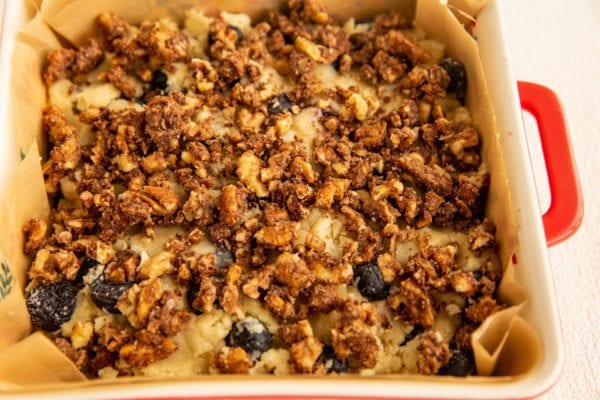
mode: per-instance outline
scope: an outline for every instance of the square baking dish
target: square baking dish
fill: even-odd
[[[547,247],[566,239],[576,231],[582,219],[582,198],[566,126],[558,100],[549,89],[530,83],[516,83],[508,57],[500,0],[490,0],[477,15],[473,33],[478,43],[487,86],[495,111],[497,130],[506,165],[506,173],[518,231],[518,251],[513,256],[515,274],[526,289],[528,298],[520,315],[540,334],[542,359],[533,370],[523,375],[490,379],[391,378],[365,377],[343,377],[328,379],[297,377],[259,377],[253,379],[230,376],[217,376],[201,380],[189,379],[165,382],[145,382],[110,384],[101,382],[87,387],[77,383],[40,389],[0,387],[2,398],[58,398],[62,399],[105,398],[282,398],[324,398],[473,399],[530,398],[548,390],[559,377],[563,360],[559,317],[549,267]],[[0,94],[3,104],[10,104],[11,57],[17,33],[35,13],[35,1],[5,1],[3,5],[2,44],[0,51]],[[539,127],[552,197],[551,207],[541,219],[522,120],[522,108],[534,114]],[[0,189],[3,193],[19,162],[17,147],[11,133],[10,107],[2,107],[0,113],[3,129],[0,150]]]

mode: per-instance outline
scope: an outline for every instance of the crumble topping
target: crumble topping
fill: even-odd
[[[465,74],[449,74],[444,66],[461,67],[460,61],[444,57],[444,48],[395,11],[377,16],[370,22],[337,24],[319,0],[289,0],[286,11],[271,11],[253,26],[248,16],[224,12],[211,18],[196,10],[186,11],[183,23],[162,19],[134,26],[113,13],[98,15],[99,35],[77,49],[63,48],[49,52],[43,75],[50,97],[42,122],[51,150],[43,165],[47,193],[53,206],[50,221],[33,218],[24,226],[26,254],[32,255],[27,293],[34,326],[45,329],[59,347],[89,378],[140,375],[242,374],[441,373],[458,351],[467,362],[471,357],[470,335],[487,317],[505,306],[493,296],[502,273],[496,253],[495,226],[483,216],[489,176],[479,154],[480,138],[463,103]]]

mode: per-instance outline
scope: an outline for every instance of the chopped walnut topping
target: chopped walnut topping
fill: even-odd
[[[471,339],[473,331],[475,330],[475,327],[471,325],[464,325],[458,329],[458,330],[455,334],[452,342],[458,350],[465,351],[472,351]]]
[[[451,356],[448,344],[443,338],[439,332],[433,331],[428,331],[421,335],[418,350],[417,366],[419,373],[427,375],[432,375],[436,374],[438,370],[448,362]]]
[[[60,49],[50,51],[47,57],[47,64],[43,74],[44,82],[48,85],[50,85],[56,81],[65,77],[75,61],[76,53],[73,49],[62,48]]]
[[[305,373],[311,372],[316,361],[320,355],[323,347],[319,339],[315,338],[312,328],[309,321],[305,319],[291,324],[281,326],[279,332],[283,342],[289,346],[290,352],[290,361],[297,371]]]
[[[110,49],[118,51],[120,54],[134,58],[140,53],[141,47],[137,41],[133,32],[133,28],[124,20],[118,16],[108,13],[102,13],[97,20],[98,25],[103,32],[109,44]]]
[[[95,38],[91,38],[87,43],[87,44],[79,48],[76,53],[73,67],[73,71],[77,74],[83,74],[92,71],[105,57],[103,50],[100,45],[99,41]]]
[[[31,254],[43,247],[45,243],[46,236],[47,230],[47,223],[37,218],[33,218],[27,222],[24,228],[25,237],[26,237],[24,250],[26,254]]]
[[[329,20],[329,16],[321,0],[291,0],[287,3],[290,10],[290,20],[298,22],[313,22],[319,24],[326,24]]]
[[[59,337],[54,340],[54,342],[60,351],[61,350],[78,368],[82,368],[87,360],[88,356],[87,350],[81,348],[77,349],[66,339],[61,337]]]
[[[289,293],[279,286],[271,285],[264,299],[264,305],[269,310],[279,319],[285,321],[293,320],[296,315],[295,304],[295,300]]]
[[[255,299],[259,298],[260,294],[259,290],[265,290],[269,288],[271,284],[273,271],[275,267],[274,264],[270,264],[257,271],[253,271],[250,275],[246,280],[242,286],[242,290],[244,294],[251,298]]]
[[[346,110],[350,112],[352,116],[356,118],[357,120],[362,121],[366,119],[368,115],[369,111],[369,106],[367,102],[364,97],[357,93],[354,93],[349,97],[344,106]]]
[[[127,98],[132,99],[140,95],[141,93],[141,87],[139,87],[135,79],[127,74],[127,72],[120,66],[117,65],[112,67],[107,71],[106,76],[107,80],[111,83],[118,89],[122,92],[123,96]]]
[[[400,282],[396,292],[391,294],[387,300],[389,307],[400,315],[404,321],[411,324],[416,323],[424,327],[429,327],[433,326],[434,320],[434,310],[432,306],[430,298],[426,290],[418,285],[414,279],[410,278]]]
[[[233,185],[228,185],[223,188],[219,198],[219,206],[220,218],[222,222],[228,225],[236,225],[247,210],[247,201],[241,189]]]
[[[379,147],[383,144],[385,139],[387,135],[386,123],[381,121],[376,123],[370,124],[366,124],[361,126],[356,130],[354,134],[357,141],[363,144],[367,148],[374,148]]]
[[[433,65],[426,68],[416,67],[409,72],[403,80],[403,94],[409,98],[413,99],[422,98],[426,101],[431,102],[437,98],[441,98],[445,96],[445,91],[450,81],[449,77],[443,68]]]
[[[221,304],[225,311],[231,314],[244,315],[240,308],[241,304],[239,288],[238,287],[242,270],[241,266],[237,264],[233,264],[228,269],[226,277],[226,283],[223,289]]]
[[[304,37],[298,36],[295,41],[295,45],[296,49],[297,49],[305,54],[314,61],[318,61],[322,60],[321,51],[319,47],[314,43]]]
[[[143,201],[150,205],[155,213],[159,215],[164,216],[171,214],[177,210],[179,199],[177,195],[169,188],[154,186],[144,186],[141,194],[140,195]]]
[[[453,288],[456,292],[464,296],[468,296],[472,295],[475,291],[477,287],[477,283],[475,279],[469,274],[465,272],[459,271],[455,271],[451,273],[450,272],[449,277],[450,281]]]
[[[99,329],[98,334],[98,342],[112,352],[117,351],[126,343],[132,338],[133,334],[130,328],[127,327],[114,325],[110,323],[106,323]]]
[[[482,297],[478,300],[472,304],[465,308],[465,315],[468,320],[475,323],[481,323],[489,316],[493,313],[500,310],[502,307],[490,295],[487,295]]]
[[[46,188],[48,193],[53,194],[57,191],[59,182],[66,172],[75,168],[79,163],[81,156],[81,150],[77,131],[73,126],[69,125],[63,112],[55,106],[51,106],[45,109],[42,122],[45,130],[54,142],[54,146],[50,153],[50,159],[43,165],[43,171],[46,177]]]
[[[159,277],[173,270],[173,261],[176,255],[169,251],[163,251],[154,256],[147,259],[139,265],[137,276],[141,279],[147,279]]]
[[[247,374],[251,365],[250,359],[247,353],[240,347],[231,348],[229,347],[224,347],[216,354],[211,358],[211,365],[221,373],[230,374]]]
[[[469,249],[475,251],[480,251],[492,248],[495,244],[495,237],[494,233],[495,229],[491,223],[487,220],[481,224],[475,227],[469,234],[468,240],[469,244]]]
[[[177,346],[170,338],[157,335],[150,334],[146,331],[140,331],[132,342],[127,343],[120,348],[119,353],[120,358],[132,367],[145,367],[159,360],[166,358],[177,350]]]
[[[25,253],[32,255],[28,290],[57,282],[79,288],[98,276],[118,291],[117,314],[95,307],[93,315],[78,309],[75,320],[56,343],[88,376],[133,375],[176,352],[182,331],[199,332],[208,339],[193,345],[194,355],[210,373],[288,372],[319,374],[370,370],[385,373],[392,355],[384,354],[394,319],[421,330],[417,346],[403,346],[403,352],[416,352],[418,373],[435,374],[450,358],[449,345],[433,327],[446,327],[450,315],[455,333],[450,347],[470,352],[471,333],[490,315],[507,306],[494,297],[503,272],[497,258],[495,228],[484,216],[490,177],[480,154],[482,140],[456,86],[467,84],[443,61],[443,46],[432,42],[398,11],[382,14],[367,22],[349,21],[343,26],[330,16],[321,0],[289,0],[285,11],[267,11],[265,20],[254,23],[247,15],[223,13],[213,17],[192,10],[183,14],[183,23],[164,18],[132,24],[108,12],[97,17],[98,33],[79,48],[50,50],[42,75],[54,103],[44,110],[42,126],[49,148],[42,167],[51,206],[49,219],[33,218],[23,226]],[[273,333],[273,347],[259,358],[240,347],[223,346],[230,324],[249,315],[259,318]],[[385,289],[385,301],[368,300],[369,285]],[[86,306],[96,291],[79,290],[76,308]],[[374,277],[362,271],[366,263],[381,273]],[[450,64],[460,70],[460,61],[450,59]]]
[[[364,323],[359,320],[353,320],[337,328],[333,329],[331,335],[332,344],[336,354],[341,359],[345,359],[351,356],[355,357],[359,364],[364,368],[373,368],[376,364],[379,357],[379,350],[376,339],[368,327]]]
[[[313,286],[309,302],[309,305],[315,310],[325,312],[329,312],[341,306],[342,298],[338,295],[335,285],[330,285],[318,284]]]
[[[152,139],[161,151],[168,153],[178,150],[180,145],[179,140],[180,135],[189,119],[189,112],[185,108],[186,98],[179,92],[172,92],[167,96],[155,96],[150,99],[146,106],[145,121],[145,131]]]
[[[115,259],[106,265],[104,272],[105,277],[111,281],[120,283],[132,281],[134,280],[137,274],[137,269],[140,263],[141,258],[139,254],[129,250],[117,252]]]
[[[314,278],[313,272],[309,269],[304,261],[296,254],[295,254],[285,252],[279,255],[275,263],[275,268],[273,274],[276,280],[290,288],[293,292],[305,289],[310,286]]]
[[[345,193],[347,189],[350,184],[350,180],[344,179],[331,178],[325,182],[317,192],[316,197],[316,204],[318,207],[329,208],[335,203],[333,202],[339,201],[343,198]]]
[[[133,286],[119,298],[117,305],[119,310],[128,320],[134,328],[140,328],[144,326],[152,308],[157,304],[162,294],[162,286],[161,282],[158,278],[154,278]]]
[[[39,280],[43,282],[54,282],[64,278],[68,280],[75,280],[80,267],[80,262],[76,255],[70,251],[49,247],[45,247],[37,252],[35,259],[30,268],[28,274],[30,279],[35,281]]]
[[[437,165],[431,166],[425,164],[422,157],[414,152],[410,154],[401,156],[397,161],[402,168],[414,176],[417,180],[428,188],[443,196],[449,196],[452,191],[452,182],[451,178],[447,172]]]
[[[87,346],[91,339],[93,335],[94,331],[94,327],[92,322],[77,321],[73,326],[71,332],[71,342],[74,349],[82,348]]]
[[[138,39],[141,45],[148,51],[152,58],[156,59],[156,63],[167,63],[185,60],[188,56],[188,46],[189,44],[187,36],[181,31],[172,29],[165,24],[160,22],[145,22],[141,25]]]
[[[258,243],[267,246],[281,248],[286,248],[295,240],[296,234],[297,224],[293,222],[281,222],[271,226],[267,226],[262,228],[256,233],[255,237]]]
[[[259,178],[260,172],[262,168],[262,160],[251,152],[246,152],[240,156],[237,169],[237,175],[240,180],[246,187],[248,189],[259,197],[264,197],[268,196],[268,192],[265,186]]]

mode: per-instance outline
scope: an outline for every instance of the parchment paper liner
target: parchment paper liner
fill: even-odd
[[[41,135],[41,112],[47,100],[40,73],[44,58],[49,49],[58,47],[62,39],[80,45],[94,30],[94,18],[102,11],[114,12],[133,23],[168,15],[179,19],[182,10],[199,5],[196,0],[115,0],[95,1],[73,0],[42,0],[40,13],[19,32],[13,55],[13,74],[11,78],[12,119],[13,133],[20,150],[25,156],[18,166],[16,175],[0,203],[0,216],[3,226],[0,232],[0,261],[4,260],[13,278],[11,291],[0,303],[0,393],[44,388],[71,387],[104,386],[108,384],[129,384],[150,381],[143,377],[88,381],[66,357],[41,333],[32,333],[23,293],[30,259],[23,254],[23,224],[32,217],[48,219],[49,209],[40,164],[40,154],[45,155],[46,144]],[[541,359],[541,344],[535,331],[519,314],[526,300],[526,291],[517,283],[511,258],[516,251],[517,237],[502,154],[496,130],[494,114],[486,87],[477,45],[446,6],[435,0],[417,0],[416,8],[413,0],[378,0],[362,1],[325,0],[333,15],[341,19],[366,16],[394,8],[415,16],[416,22],[432,38],[444,43],[448,54],[464,62],[468,76],[467,105],[482,136],[482,156],[491,173],[487,215],[496,223],[501,261],[506,267],[498,292],[499,298],[508,303],[510,307],[489,317],[473,335],[472,342],[479,374],[492,377],[468,377],[472,381],[502,382],[531,371]],[[279,7],[284,0],[249,1],[235,0],[209,0],[201,4],[209,14],[221,10],[244,12],[258,18],[265,10]],[[373,382],[383,379],[401,379],[425,381],[456,380],[456,378],[395,375],[378,375],[374,377],[323,377],[310,379],[367,379]],[[452,6],[474,17],[485,4],[485,0],[451,0]],[[196,381],[222,379],[214,376],[199,376],[175,381]],[[284,379],[271,377],[243,377],[240,379]]]

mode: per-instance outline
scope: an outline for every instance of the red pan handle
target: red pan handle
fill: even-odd
[[[543,222],[548,246],[553,246],[571,237],[578,229],[581,223],[583,215],[583,198],[565,118],[560,102],[556,94],[548,88],[534,83],[518,81],[518,87],[522,108],[533,115],[537,123],[544,155],[551,196],[550,208],[543,216]]]

